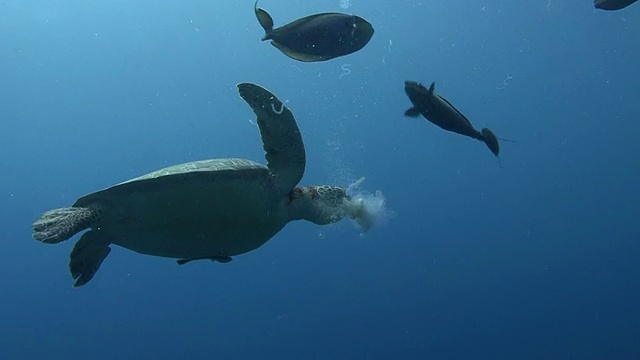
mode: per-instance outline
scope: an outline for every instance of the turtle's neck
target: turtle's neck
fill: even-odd
[[[307,186],[294,188],[289,195],[289,221],[303,219],[319,225],[324,225],[340,221],[346,214],[344,203],[344,199],[348,198],[346,191],[342,188],[335,186],[322,185],[324,186]]]

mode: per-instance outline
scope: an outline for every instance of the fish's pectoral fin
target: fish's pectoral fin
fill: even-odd
[[[268,39],[269,35],[273,29],[274,23],[272,17],[264,10],[257,7],[258,0],[255,1],[254,7],[254,11],[257,18],[261,26],[265,30],[265,35],[262,39],[263,41]]]
[[[296,60],[304,62],[313,62],[324,61],[329,59],[329,57],[325,57],[318,55],[314,55],[306,54],[294,51],[290,49],[275,41],[271,41],[271,44],[283,53],[289,57]]]
[[[417,107],[412,107],[408,109],[407,109],[404,114],[409,117],[416,117],[420,116],[421,112]]]

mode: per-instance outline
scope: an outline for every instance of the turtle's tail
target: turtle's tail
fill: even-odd
[[[85,229],[90,227],[92,222],[96,220],[100,214],[99,210],[94,208],[72,207],[68,207],[51,210],[46,212],[37,220],[32,224],[33,232],[32,238],[47,243],[58,243],[68,239],[77,233]]]
[[[373,194],[366,191],[362,191],[358,189],[360,184],[365,180],[364,176],[347,188],[347,193],[350,197],[345,203],[348,214],[351,218],[361,229],[363,234],[375,226],[379,226],[387,224],[389,219],[396,214],[394,212],[386,208],[386,197],[378,190]]]

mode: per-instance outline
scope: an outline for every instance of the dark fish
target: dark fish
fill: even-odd
[[[435,93],[435,81],[428,89],[418,82],[410,81],[405,81],[405,91],[413,105],[405,112],[405,116],[416,117],[420,115],[424,116],[427,120],[445,130],[453,132],[473,138],[484,142],[490,150],[495,156],[499,156],[499,145],[498,140],[494,133],[488,128],[484,128],[480,131],[476,130],[468,119],[448,101],[443,97]]]
[[[632,4],[638,0],[594,0],[594,4],[595,8],[599,9],[608,10],[619,10],[624,8]]]
[[[278,28],[273,28],[274,24],[273,20],[267,12],[257,7],[257,0],[253,8],[258,20],[265,31],[265,35],[262,40],[271,40],[271,44],[289,57],[304,62],[316,62],[328,60],[353,53],[363,48],[370,40],[374,32],[372,25],[361,17],[339,13],[324,13],[308,16],[297,20]]]

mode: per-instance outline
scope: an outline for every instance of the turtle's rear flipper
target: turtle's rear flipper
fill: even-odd
[[[90,281],[98,270],[101,264],[111,250],[109,246],[110,243],[99,234],[94,231],[87,231],[75,245],[73,251],[71,252],[69,265],[72,277],[76,280],[73,287],[78,287],[84,285]]]
[[[99,216],[99,212],[95,209],[91,208],[73,207],[61,208],[48,211],[32,224],[33,232],[33,238],[46,243],[58,243],[68,239],[80,231],[90,227],[91,223]]]

